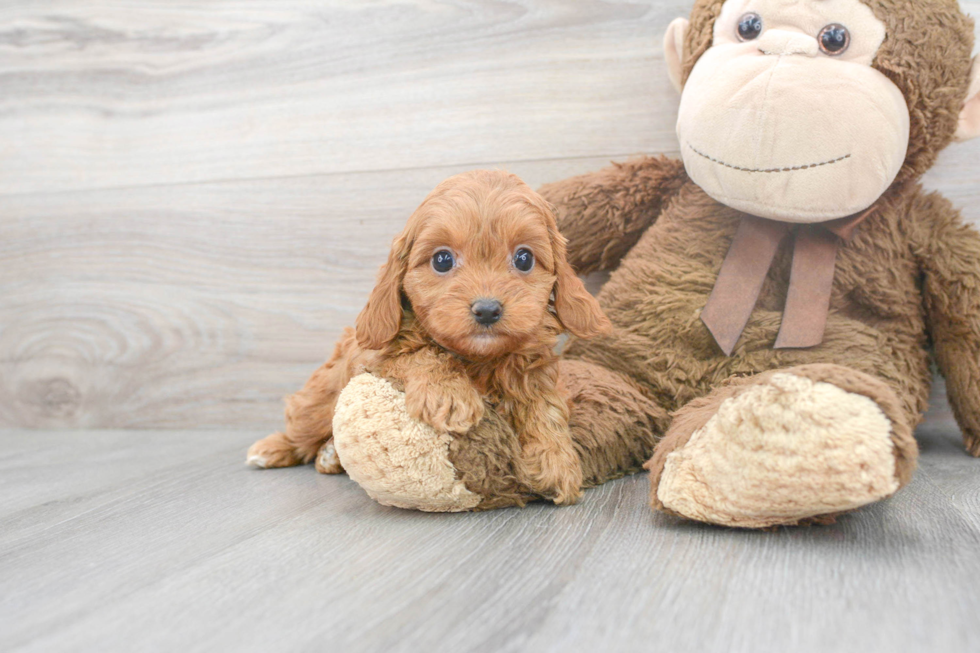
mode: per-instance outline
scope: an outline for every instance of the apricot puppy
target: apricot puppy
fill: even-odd
[[[356,320],[356,330],[346,329],[331,359],[314,373],[302,390],[287,399],[285,432],[272,434],[249,448],[248,463],[258,467],[284,467],[316,460],[319,472],[342,473],[331,442],[333,412],[338,395],[353,375],[367,370],[403,386],[409,414],[443,432],[464,433],[480,421],[487,404],[511,423],[521,442],[524,479],[534,491],[561,504],[574,503],[581,495],[582,471],[568,431],[568,405],[560,387],[555,345],[562,331],[585,339],[612,330],[609,321],[568,264],[565,244],[550,206],[515,175],[479,169],[444,180],[420,205],[394,243],[365,308]]]

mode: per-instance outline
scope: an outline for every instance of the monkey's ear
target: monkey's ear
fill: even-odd
[[[969,87],[963,109],[960,114],[958,126],[954,139],[961,142],[980,136],[980,57],[974,57]]]
[[[677,18],[670,23],[664,37],[664,48],[665,58],[668,68],[668,75],[672,85],[679,94],[682,90],[683,51],[686,33],[690,22],[685,18]]]

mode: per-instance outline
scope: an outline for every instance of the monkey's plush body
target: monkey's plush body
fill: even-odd
[[[654,505],[699,520],[751,526],[769,525],[848,509],[888,495],[910,479],[918,452],[911,433],[926,409],[930,386],[929,349],[932,345],[971,453],[980,453],[980,330],[980,235],[964,225],[948,202],[911,182],[881,198],[877,210],[839,251],[823,343],[808,349],[774,349],[789,283],[793,241],[784,239],[765,280],[754,311],[731,357],[723,355],[700,318],[742,214],[711,199],[687,177],[678,162],[660,158],[633,162],[601,173],[552,185],[544,192],[564,210],[563,228],[574,243],[577,231],[594,230],[596,214],[577,207],[598,208],[615,195],[637,197],[636,181],[664,178],[646,194],[651,225],[622,259],[598,298],[617,330],[613,336],[572,345],[564,356],[600,366],[632,380],[662,411],[649,415],[656,435],[666,433],[650,463]],[[597,247],[589,253],[577,251],[574,263],[586,270],[607,267]],[[607,424],[601,410],[588,417],[594,430],[631,428],[619,418]],[[649,193],[655,187],[669,189],[663,197]],[[697,450],[685,451],[694,434]],[[664,463],[673,463],[664,480]]]
[[[650,471],[652,507],[691,519],[730,526],[765,527],[834,515],[889,496],[910,480],[918,457],[913,431],[927,407],[933,360],[946,379],[948,394],[969,452],[980,456],[980,237],[943,197],[923,191],[918,180],[948,143],[980,133],[980,72],[971,63],[973,28],[954,0],[803,0],[697,0],[690,21],[676,20],[664,40],[672,81],[683,90],[678,128],[682,160],[643,158],[546,186],[540,192],[555,206],[571,264],[580,272],[612,271],[598,298],[615,329],[612,335],[569,345],[560,373],[571,397],[571,428],[587,486],[646,467]],[[525,487],[469,483],[485,470],[508,470],[514,433],[483,423],[479,432],[454,438],[443,461],[474,495],[451,510],[519,504],[529,499]],[[343,463],[343,440],[364,434],[360,425],[334,429]],[[374,429],[387,448],[398,447],[398,432]],[[351,392],[340,400],[356,406],[364,396]],[[400,503],[426,509],[423,496]]]

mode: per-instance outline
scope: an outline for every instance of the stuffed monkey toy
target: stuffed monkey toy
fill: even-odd
[[[571,397],[571,429],[588,486],[647,467],[653,508],[685,518],[729,526],[760,528],[825,518],[890,496],[910,480],[918,456],[913,431],[927,407],[933,360],[946,379],[948,395],[969,453],[980,456],[980,238],[943,196],[924,191],[918,181],[947,144],[980,134],[980,67],[972,58],[973,26],[954,0],[697,0],[690,18],[672,22],[664,41],[670,78],[681,93],[677,130],[681,159],[643,158],[545,186],[540,192],[555,206],[572,265],[580,272],[612,271],[597,299],[615,327],[610,336],[569,344],[560,372]],[[521,504],[530,497],[512,473],[515,435],[490,417],[467,435],[444,439],[430,461],[445,477],[437,503],[417,476],[396,483],[397,505],[438,510],[466,510]],[[405,430],[378,418],[398,415],[398,396],[375,377],[358,377],[340,397],[333,433],[341,463],[375,497],[387,493],[401,466],[391,459]]]

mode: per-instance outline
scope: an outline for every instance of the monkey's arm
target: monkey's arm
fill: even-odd
[[[568,240],[568,260],[579,274],[614,268],[645,231],[657,218],[668,199],[676,193],[687,179],[682,161],[661,156],[640,158],[543,186],[539,192],[556,207],[559,230]]]
[[[948,399],[962,431],[965,446],[972,455],[980,457],[980,233],[962,221],[958,211],[938,193],[920,194],[912,202],[912,241],[923,272],[923,290],[927,320],[937,364],[946,381]]]

